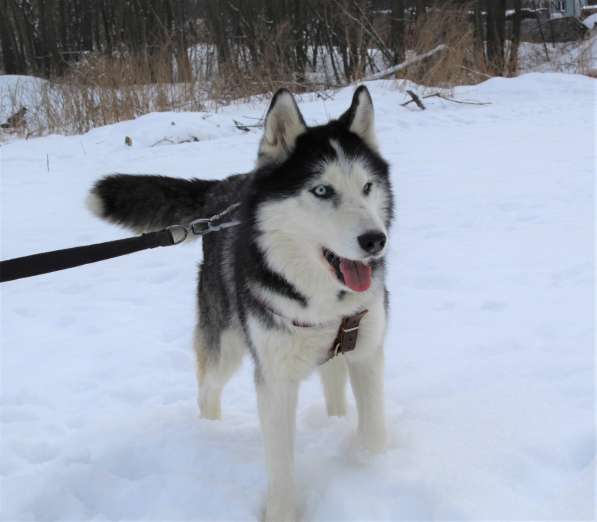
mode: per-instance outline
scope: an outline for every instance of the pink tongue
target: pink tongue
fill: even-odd
[[[365,291],[371,286],[371,267],[363,263],[342,258],[340,262],[340,270],[344,278],[345,284],[354,291],[361,292]]]

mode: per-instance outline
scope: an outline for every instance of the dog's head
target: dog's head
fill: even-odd
[[[389,225],[392,217],[392,197],[387,163],[379,155],[374,126],[374,110],[369,91],[362,85],[355,92],[349,109],[338,119],[318,127],[308,127],[292,95],[285,90],[278,91],[273,99],[265,120],[265,127],[258,154],[255,193],[259,200],[255,217],[259,245],[273,267],[291,280],[299,269],[315,281],[335,285],[338,289],[359,292],[367,291],[371,285],[374,270],[386,252]]]

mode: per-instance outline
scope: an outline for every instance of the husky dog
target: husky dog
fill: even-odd
[[[374,130],[374,107],[369,92],[363,85],[355,91],[351,106],[338,120],[308,128],[291,93],[282,89],[275,94],[266,117],[255,169],[250,173],[231,176],[220,181],[190,180],[138,175],[111,175],[97,182],[87,200],[91,209],[102,218],[137,231],[150,231],[208,216],[239,202],[234,217],[241,225],[203,237],[204,260],[200,271],[198,295],[199,315],[195,336],[200,414],[206,419],[219,419],[222,388],[240,365],[244,352],[249,352],[254,362],[259,415],[263,434],[268,480],[264,519],[269,522],[285,522],[297,520],[293,460],[298,384],[315,369],[320,369],[328,415],[340,416],[346,413],[345,387],[349,376],[358,412],[358,438],[366,449],[376,452],[383,450],[386,439],[383,391],[383,346],[387,307],[384,258],[393,206],[388,165],[380,155]],[[328,356],[343,319],[367,310],[359,325],[356,349],[336,358]]]

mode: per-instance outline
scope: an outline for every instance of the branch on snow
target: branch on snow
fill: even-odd
[[[488,102],[483,102],[460,100],[455,99],[447,96],[439,92],[427,95],[421,97],[425,99],[433,97],[437,97],[441,99],[455,103],[473,105],[478,105],[482,106],[491,104]],[[413,102],[415,102],[421,109],[425,109],[420,97],[416,95],[413,91],[407,90],[406,92],[411,96],[411,100],[408,100],[400,105],[404,107]]]
[[[429,58],[439,52],[447,50],[448,46],[444,44],[440,44],[433,49],[423,54],[411,58],[399,64],[380,72],[361,79],[360,81],[364,82],[382,79],[391,76],[397,72],[407,68],[414,64]]]
[[[418,95],[411,90],[407,90],[406,92],[411,96],[411,100],[410,100],[400,105],[405,106],[409,103],[414,102],[421,110],[425,110],[426,108],[425,106]]]

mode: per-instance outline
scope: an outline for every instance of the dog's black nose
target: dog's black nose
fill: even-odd
[[[376,254],[382,251],[386,243],[387,238],[385,234],[379,231],[369,231],[357,237],[360,246],[362,249],[371,254]]]

